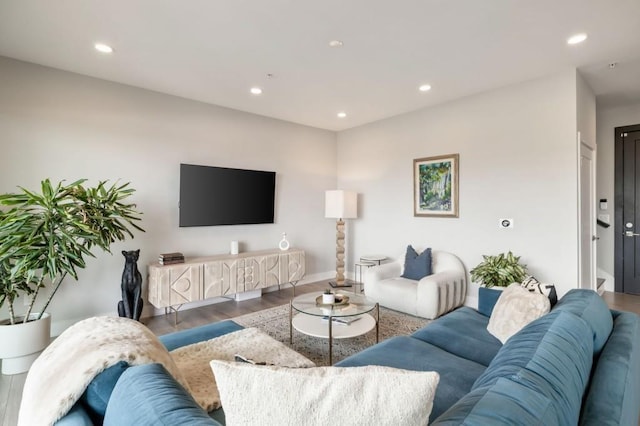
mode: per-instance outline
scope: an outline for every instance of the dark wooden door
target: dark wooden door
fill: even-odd
[[[632,294],[640,294],[640,125],[616,128],[616,141],[615,154],[616,168],[615,185],[616,189],[615,250],[615,291]]]

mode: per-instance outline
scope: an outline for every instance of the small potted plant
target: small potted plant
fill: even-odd
[[[485,314],[490,313],[502,290],[506,287],[515,282],[520,283],[526,277],[527,269],[526,265],[520,263],[520,256],[516,256],[510,251],[507,253],[501,253],[497,255],[483,255],[483,261],[470,271],[472,281],[480,284],[478,310]]]
[[[323,304],[334,304],[335,300],[335,295],[331,290],[327,289],[328,290],[325,290],[322,296],[322,300]]]

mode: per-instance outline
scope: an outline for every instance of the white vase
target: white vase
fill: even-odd
[[[286,237],[286,233],[283,233],[282,235],[282,239],[279,244],[279,247],[281,251],[286,251],[289,249],[290,245],[290,244]]]
[[[2,374],[7,375],[19,374],[28,371],[32,364],[44,349],[50,343],[51,323],[51,317],[49,313],[44,313],[40,320],[35,320],[39,315],[39,313],[33,313],[29,316],[32,320],[26,323],[19,323],[12,325],[0,325],[0,359],[2,359]]]

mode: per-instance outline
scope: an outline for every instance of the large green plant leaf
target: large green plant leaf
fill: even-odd
[[[113,242],[124,240],[127,236],[133,238],[132,229],[143,231],[135,222],[141,220],[135,204],[126,201],[134,192],[129,183],[107,186],[104,180],[94,187],[84,187],[84,178],[68,184],[59,183],[54,185],[47,179],[41,182],[40,194],[20,187],[21,192],[0,195],[0,205],[7,207],[5,211],[0,210],[0,265],[4,265],[1,273],[0,303],[12,303],[19,294],[35,295],[45,282],[57,283],[51,298],[65,275],[70,275],[77,279],[77,270],[85,267],[85,257],[94,255],[91,250],[95,246],[107,251]]]

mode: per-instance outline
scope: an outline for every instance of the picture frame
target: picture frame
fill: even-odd
[[[459,154],[444,155],[414,159],[413,164],[414,188],[414,217],[459,217]]]

